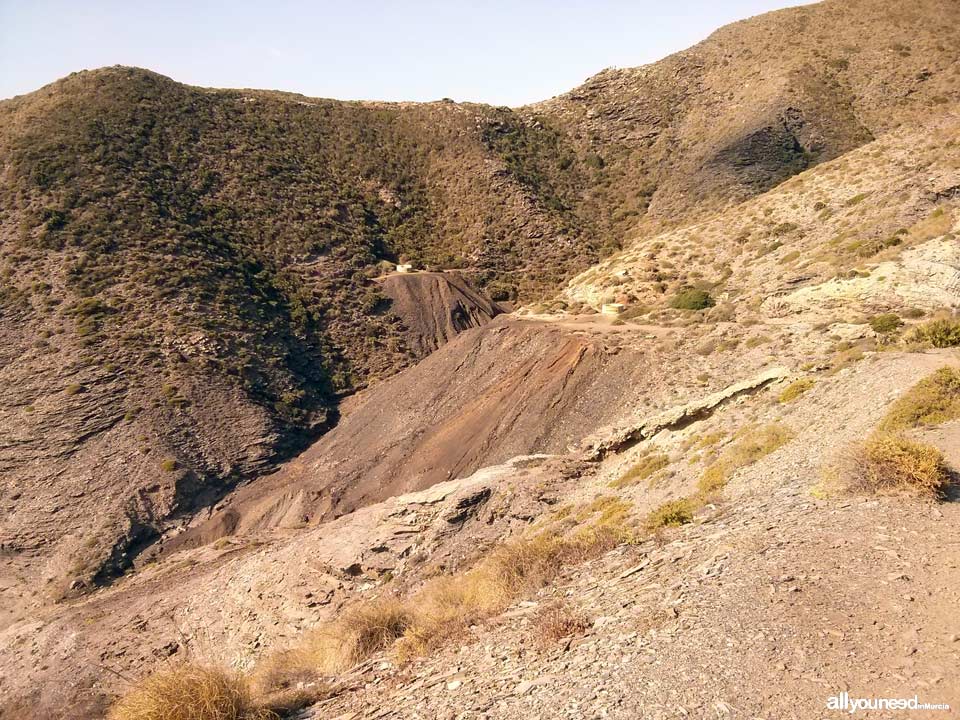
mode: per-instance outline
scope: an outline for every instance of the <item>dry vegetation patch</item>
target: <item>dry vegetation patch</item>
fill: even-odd
[[[552,581],[564,567],[582,562],[633,538],[633,532],[627,523],[630,504],[617,497],[602,496],[586,508],[589,522],[577,523],[572,516],[564,519],[575,524],[569,533],[550,528],[494,547],[484,558],[466,572],[433,578],[411,596],[378,598],[358,603],[330,622],[324,623],[304,635],[296,645],[265,655],[249,678],[218,668],[187,664],[149,676],[112,707],[108,720],[265,720],[310,704],[327,694],[327,679],[382,651],[392,648],[400,661],[426,653],[465,634],[471,625],[500,613],[520,596],[533,593]],[[551,620],[555,628],[573,629],[578,623],[557,615]]]
[[[648,514],[645,523],[646,527],[651,530],[667,527],[679,526],[691,522],[698,505],[689,497],[665,502]]]
[[[793,401],[812,388],[815,384],[814,378],[799,378],[785,388],[778,397],[778,401],[785,404]]]
[[[609,483],[609,486],[613,488],[620,488],[635,484],[650,477],[655,473],[666,467],[670,461],[668,455],[661,453],[654,453],[645,456],[636,464],[620,477]]]
[[[893,404],[879,426],[880,431],[893,432],[914,428],[937,425],[960,417],[960,372],[955,368],[943,367],[919,382]]]
[[[698,483],[698,490],[701,495],[707,495],[724,487],[732,475],[739,469],[753,463],[778,449],[793,437],[793,432],[785,426],[776,422],[761,426],[750,425],[738,432],[734,443],[722,453],[720,457],[705,470]]]
[[[855,493],[906,495],[934,499],[943,498],[950,481],[950,474],[942,453],[936,448],[930,445],[913,441],[898,435],[879,433],[851,448],[841,465],[839,479],[845,491]]]
[[[952,318],[937,318],[922,324],[913,329],[907,338],[908,342],[913,342],[918,344],[940,348],[952,347],[960,345],[960,319]]]
[[[255,705],[247,682],[242,676],[219,668],[185,663],[149,676],[112,707],[107,720],[265,720],[279,718],[276,714]]]
[[[589,618],[582,612],[563,602],[556,602],[545,606],[539,610],[533,621],[535,638],[540,645],[548,645],[563,639],[583,634],[590,626]]]
[[[567,566],[580,563],[633,538],[628,522],[630,504],[620,498],[602,495],[585,508],[576,518],[566,517],[573,525],[569,533],[551,529],[495,546],[482,560],[465,572],[437,577],[427,582],[420,590],[406,598],[381,598],[359,604],[334,621],[320,625],[308,634],[294,647],[275,652],[261,661],[254,674],[257,687],[269,694],[319,680],[319,676],[341,672],[378,652],[392,648],[400,661],[427,654],[441,645],[463,636],[471,625],[498,614],[518,598],[535,592],[550,582]]]

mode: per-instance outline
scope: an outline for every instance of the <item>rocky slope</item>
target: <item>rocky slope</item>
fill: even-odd
[[[464,323],[414,314],[401,293],[392,312],[388,284],[374,282],[384,264],[405,256],[423,266],[460,267],[495,300],[550,296],[562,282],[620,245],[628,232],[697,216],[756,194],[799,171],[856,147],[899,124],[951,107],[956,98],[956,3],[928,0],[909,6],[871,1],[831,2],[762,16],[722,30],[694,48],[644,68],[605,72],[566,96],[519,110],[443,102],[420,104],[345,103],[266,91],[194,89],[147,71],[120,67],[77,73],[31,94],[0,102],[0,338],[3,342],[0,468],[6,477],[0,535],[29,571],[31,592],[52,599],[110,581],[170,524],[207,507],[233,488],[295,454],[338,421],[341,396],[397,372]],[[95,527],[89,527],[90,502],[100,509]]]
[[[577,674],[604,675],[602,653],[635,660],[663,652],[662,664],[642,662],[599,712],[709,712],[759,715],[762,708],[810,707],[830,671],[867,687],[858,654],[871,659],[877,681],[910,676],[876,650],[891,635],[912,632],[894,580],[826,588],[817,558],[841,565],[872,551],[870,512],[892,526],[902,512],[921,530],[890,529],[909,563],[934,548],[930,564],[914,571],[919,634],[933,650],[907,667],[937,690],[937,668],[952,661],[944,603],[951,584],[950,504],[931,520],[919,504],[814,502],[808,492],[830,455],[873,425],[888,403],[925,373],[956,360],[951,352],[885,352],[902,331],[875,330],[870,321],[887,312],[911,324],[960,304],[956,3],[828,2],[735,23],[690,50],[645,68],[604,72],[565,96],[517,111],[476,105],[343,103],[279,93],[193,89],[144,71],[119,68],[77,74],[28,96],[0,102],[0,635],[0,717],[96,717],[126,683],[168,657],[205,656],[244,667],[360,598],[416,588],[436,574],[468,566],[486,548],[563,514],[625,502],[636,525],[649,509],[692,492],[698,477],[743,428],[781,422],[801,437],[740,475],[691,527],[647,544],[615,550],[525,603],[582,597],[585,614],[605,617],[581,645],[543,656],[521,646],[532,604],[473,630],[462,651],[406,668],[366,666],[317,712],[435,716],[453,713],[575,715],[594,700],[597,684],[577,685]],[[796,670],[782,703],[769,697],[737,706],[730,689],[781,665]],[[852,645],[815,625],[829,606],[849,612],[828,627],[865,628],[870,603],[888,607],[877,636]],[[798,587],[788,576],[806,581],[813,603],[758,602],[764,585]],[[769,383],[803,374],[815,387],[795,405],[778,404]],[[618,479],[650,452],[669,459],[647,482],[622,485]],[[773,618],[782,610],[794,613],[797,635],[772,646]],[[382,275],[400,256],[445,271]],[[653,614],[651,627],[613,632],[634,622],[631,595]],[[493,643],[503,641],[508,666],[498,679],[490,671]],[[832,547],[831,521],[855,527],[846,546]],[[933,438],[955,462],[954,432],[947,425]],[[592,312],[612,299],[630,307],[616,320]],[[675,302],[691,290],[710,300],[701,311]],[[501,317],[496,298],[528,303],[520,313]],[[650,563],[648,570],[619,578],[625,564]],[[658,685],[664,666],[686,681]],[[713,548],[718,540],[732,549],[718,566]],[[446,677],[438,662],[460,664],[462,675]],[[720,621],[729,607],[749,622]],[[684,617],[693,586],[704,594]],[[805,526],[822,530],[816,541],[803,540]],[[552,679],[514,687],[542,671]],[[758,644],[773,650],[758,668]],[[568,705],[543,706],[547,692]]]
[[[956,661],[954,503],[937,508],[904,499],[816,499],[811,493],[825,468],[847,444],[866,434],[900,393],[937,367],[958,362],[955,350],[932,353],[883,353],[834,375],[819,374],[816,387],[791,406],[775,401],[783,385],[745,376],[741,394],[704,406],[709,388],[687,389],[672,408],[697,407],[691,420],[663,424],[642,442],[620,446],[597,461],[592,441],[554,456],[521,457],[418,493],[399,496],[315,526],[250,533],[162,558],[114,586],[47,616],[39,614],[4,631],[5,691],[55,716],[87,717],[126,682],[101,666],[125,675],[168,658],[192,657],[247,665],[265,650],[295,641],[305,629],[363,597],[414,587],[438,573],[467,566],[488,546],[565,515],[564,507],[605,507],[597,499],[615,496],[636,518],[695,487],[699,473],[746,427],[777,421],[795,434],[781,449],[735,475],[730,484],[690,525],[567,569],[558,581],[433,657],[398,666],[388,655],[342,678],[330,699],[301,716],[428,717],[453,713],[563,717],[590,712],[626,717],[642,706],[673,718],[677,703],[689,712],[727,703],[734,718],[778,708],[787,717],[806,717],[841,685],[880,694],[909,690],[917,680],[929,701],[957,701],[946,670]],[[560,602],[587,617],[589,629],[558,643],[530,646],[540,609]],[[648,481],[610,488],[624,472],[651,452],[665,453],[670,462]],[[628,412],[598,436],[619,437],[631,426],[652,427],[643,409]],[[938,440],[953,463],[960,462],[955,428]],[[721,436],[713,454],[695,451],[701,439]],[[602,680],[625,671],[635,680],[627,683]],[[69,684],[61,681],[64,662],[76,669]],[[761,690],[778,677],[780,694]],[[683,418],[683,411],[653,414]]]
[[[675,294],[692,287],[710,292],[718,304],[729,303],[737,313],[750,313],[760,303],[765,314],[782,317],[800,314],[826,321],[840,312],[878,313],[915,306],[930,310],[953,305],[957,301],[955,232],[960,204],[960,148],[955,144],[960,122],[955,112],[891,132],[859,149],[803,173],[767,193],[691,225],[650,234],[572,280],[562,295],[570,304],[596,306],[614,299],[650,311],[666,308]]]
[[[606,70],[572,91],[532,108],[553,118],[582,152],[591,153],[602,180],[590,189],[587,202],[612,208],[607,226],[629,236],[698,216],[765,191],[797,172],[840,155],[888,131],[955,104],[958,99],[957,31],[958,5],[950,0],[925,0],[907,5],[883,0],[828,1],[761,15],[724,27],[694,47],[645,67]]]
[[[400,318],[405,329],[406,343],[419,360],[441,347],[462,332],[485,324],[503,312],[503,308],[480,293],[466,281],[462,275],[453,272],[441,273],[417,272],[412,274],[394,273],[386,276],[380,280],[380,289],[386,297],[390,299],[392,312]]]

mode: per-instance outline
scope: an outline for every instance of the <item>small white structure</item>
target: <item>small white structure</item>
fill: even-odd
[[[625,309],[625,305],[620,303],[606,303],[601,306],[601,314],[606,315],[620,315]]]
[[[404,264],[396,264],[396,273],[408,273],[413,272],[413,265],[409,263]]]

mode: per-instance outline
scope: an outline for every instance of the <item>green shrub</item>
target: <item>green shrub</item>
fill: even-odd
[[[170,458],[164,459],[161,463],[161,469],[167,472],[172,472],[179,468],[178,463],[175,459]]]
[[[869,325],[874,332],[881,334],[888,334],[897,330],[903,323],[899,316],[893,313],[885,313],[872,317],[869,321]]]
[[[713,299],[707,291],[700,289],[691,288],[689,289],[681,290],[670,299],[669,304],[670,308],[695,311],[701,310],[711,307],[715,304]]]
[[[960,320],[951,318],[949,319],[935,319],[921,325],[914,329],[910,337],[913,341],[931,345],[936,348],[944,348],[960,345]]]

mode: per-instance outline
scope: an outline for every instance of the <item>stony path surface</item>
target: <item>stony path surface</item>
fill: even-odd
[[[956,535],[960,506],[936,508],[885,501],[850,502],[838,507],[810,499],[804,488],[786,486],[772,499],[746,508],[720,508],[700,523],[675,532],[665,542],[620,549],[575,571],[574,576],[508,612],[498,623],[478,629],[437,656],[401,669],[385,663],[349,680],[353,686],[304,714],[303,718],[685,718],[808,718],[832,716],[826,709],[827,698],[845,689],[855,696],[908,697],[960,707],[960,615],[960,540]],[[588,613],[593,623],[587,633],[544,647],[537,643],[536,609],[557,599]]]

